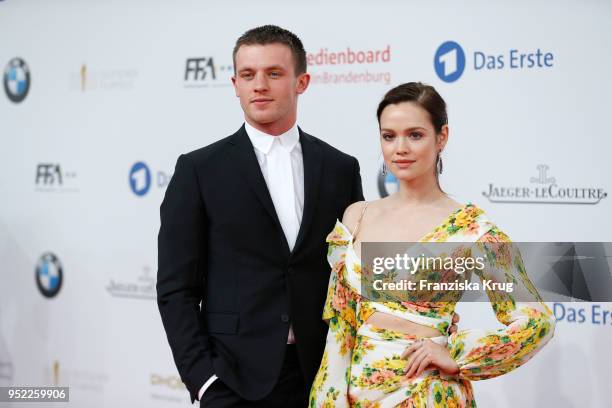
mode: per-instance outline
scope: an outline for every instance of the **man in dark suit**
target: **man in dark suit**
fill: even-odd
[[[306,407],[308,393],[322,357],[327,329],[321,317],[330,271],[326,258],[326,237],[349,204],[363,199],[358,161],[299,129],[296,125],[298,96],[307,89],[310,78],[306,70],[306,54],[298,36],[276,26],[263,26],[248,31],[238,40],[234,49],[234,87],[244,112],[245,124],[234,134],[203,148],[180,156],[160,210],[161,224],[158,240],[158,306],[177,367],[193,401],[198,398],[204,407]]]

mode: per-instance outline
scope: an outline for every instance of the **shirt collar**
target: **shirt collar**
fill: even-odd
[[[254,147],[262,153],[267,155],[271,149],[275,139],[279,141],[281,146],[288,151],[291,152],[298,143],[299,141],[299,131],[296,123],[286,132],[277,136],[270,135],[255,128],[245,121],[245,129]]]

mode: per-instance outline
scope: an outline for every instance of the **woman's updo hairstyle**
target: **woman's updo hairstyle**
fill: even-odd
[[[448,124],[446,108],[446,104],[444,100],[432,86],[424,84],[420,82],[409,82],[398,86],[389,90],[379,104],[377,111],[377,117],[380,128],[380,120],[382,112],[388,105],[397,104],[404,102],[413,102],[428,112],[436,134],[440,133],[443,126]]]

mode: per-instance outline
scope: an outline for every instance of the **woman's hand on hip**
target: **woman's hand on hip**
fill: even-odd
[[[417,377],[429,366],[435,366],[441,371],[446,374],[453,375],[459,373],[459,367],[450,355],[449,351],[445,345],[440,345],[429,339],[422,338],[411,345],[405,350],[401,357],[408,360],[406,375],[407,378]]]

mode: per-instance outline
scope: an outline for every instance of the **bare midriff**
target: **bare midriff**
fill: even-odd
[[[399,332],[406,334],[414,335],[417,337],[424,337],[428,338],[433,337],[437,337],[441,335],[440,331],[431,327],[416,323],[385,313],[376,311],[367,319],[366,323],[376,327]]]

